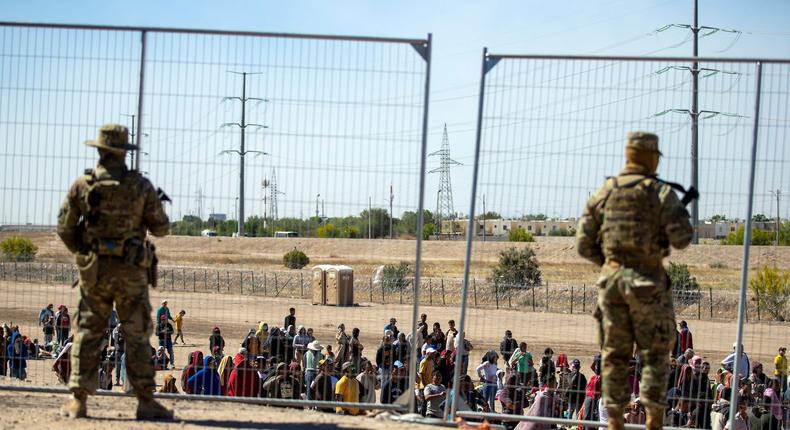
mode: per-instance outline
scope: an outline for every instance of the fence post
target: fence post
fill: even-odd
[[[240,295],[243,295],[243,271],[239,271],[240,285]],[[229,291],[230,293],[230,290]]]
[[[761,313],[759,295],[756,299],[757,319],[759,322],[761,319]]]
[[[193,292],[196,291],[196,272],[193,271],[192,273],[193,275]]]
[[[474,304],[476,308],[478,304],[477,301],[477,295],[476,282],[476,278],[473,278],[473,285],[474,303]]]
[[[512,296],[511,291],[508,291],[507,297],[508,299],[508,307],[511,308],[512,308],[512,304],[511,297]]]
[[[254,271],[251,271],[251,278],[252,290],[252,294],[256,293],[255,292],[255,286]]]
[[[404,282],[399,282],[400,296],[400,304],[403,304],[403,298]]]
[[[702,299],[701,294],[699,298],[698,296],[698,320],[702,319],[701,318],[701,305]]]
[[[429,278],[429,304],[432,305],[432,280],[433,279]]]
[[[174,284],[175,286],[175,278],[174,280],[175,269],[171,269],[171,273],[170,271],[171,277],[171,289],[173,290],[175,289]]]
[[[709,287],[710,306],[710,318],[713,319],[713,298],[712,287]]]
[[[532,297],[532,311],[535,312],[536,310],[536,302],[535,291],[536,287],[533,285],[531,289]]]
[[[499,309],[499,300],[498,287],[497,283],[494,283],[495,293],[495,297],[496,309]]]
[[[304,291],[303,276],[303,272],[300,271],[299,276],[300,274],[300,298],[303,298],[304,296]]]
[[[274,285],[275,291],[274,295],[275,297],[279,295],[278,286],[278,281],[277,274],[275,271],[274,276]]]
[[[574,295],[574,288],[572,284],[571,286],[570,311],[571,316],[573,313]]]
[[[229,270],[226,270],[226,287],[228,292],[230,292],[230,281]]]
[[[382,302],[381,302],[382,304],[385,303],[385,289],[383,281],[381,284],[381,285]]]
[[[586,313],[586,284],[583,284],[583,313]]]
[[[185,269],[182,269],[182,280],[183,290],[186,290],[186,280]]]
[[[549,283],[550,282],[546,281],[546,290],[545,301],[546,299],[545,308],[546,312],[550,311],[549,310]]]
[[[220,277],[218,269],[216,272],[216,285],[217,291],[219,294],[220,290]]]
[[[262,283],[263,289],[263,295],[266,296],[267,294],[267,276],[265,271],[263,274],[263,285]]]
[[[373,278],[372,275],[369,279],[370,294],[370,301],[372,304],[373,300]]]
[[[444,305],[446,304],[445,297],[445,289],[444,284],[442,279],[441,289],[442,293],[442,304]]]

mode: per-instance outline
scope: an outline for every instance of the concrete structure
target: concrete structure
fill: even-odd
[[[568,219],[527,220],[509,219],[491,219],[483,221],[479,219],[475,221],[476,229],[475,236],[482,236],[484,227],[487,236],[496,237],[505,237],[509,235],[511,231],[520,228],[529,233],[535,236],[549,236],[553,232],[563,229],[569,231],[574,231],[577,223],[577,219],[572,218]],[[465,235],[468,223],[468,219],[459,219],[455,220],[446,220],[442,222],[441,231],[441,235]]]

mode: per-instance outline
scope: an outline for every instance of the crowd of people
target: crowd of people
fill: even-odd
[[[458,357],[460,335],[452,319],[444,330],[439,322],[429,323],[425,313],[419,319],[416,339],[399,329],[395,317],[382,327],[381,339],[375,346],[363,345],[358,327],[348,332],[344,324],[338,324],[333,344],[323,344],[314,336],[313,329],[298,324],[295,309],[291,307],[281,326],[261,321],[243,337],[236,348],[227,342],[219,327],[214,327],[207,340],[207,352],[192,350],[179,379],[167,372],[161,392],[203,395],[390,404],[400,401],[405,405],[411,377],[415,380],[418,413],[441,419],[448,414],[447,399],[453,395],[452,379],[456,364],[460,367],[459,410],[602,421],[608,420],[601,398],[601,356],[593,356],[586,371],[581,360],[545,347],[540,356],[533,355],[526,341],[517,341],[510,330],[506,330],[497,350],[480,351],[480,361],[470,366],[470,354],[477,351],[469,339],[464,338],[463,356]],[[723,430],[728,419],[732,381],[738,377],[740,402],[733,429],[782,429],[790,396],[786,348],[781,347],[767,373],[762,363],[750,360],[746,352],[736,359],[734,350],[714,367],[694,352],[693,336],[686,322],[680,321],[667,381],[668,403],[666,425]],[[52,368],[61,383],[68,381],[70,371],[69,354],[72,337],[63,322],[70,320],[67,307],[47,305],[38,316],[45,343],[21,334],[18,327],[3,325],[0,374],[25,380],[28,359],[55,358]],[[173,345],[179,338],[184,345],[183,324],[186,313],[183,309],[173,317],[165,300],[156,311],[158,348],[152,347],[151,361],[156,370],[169,371],[176,368]],[[124,331],[116,313],[108,321],[99,374],[99,388],[109,390],[124,383]],[[627,384],[633,398],[624,416],[626,423],[645,423],[645,412],[638,398],[642,364],[635,350]],[[354,415],[364,413],[363,407],[318,408],[322,410]],[[541,424],[526,422],[517,425],[521,429],[549,428]],[[416,368],[410,368],[412,350],[417,352]],[[733,375],[733,365],[738,360],[739,374]],[[503,423],[516,428],[517,421]]]

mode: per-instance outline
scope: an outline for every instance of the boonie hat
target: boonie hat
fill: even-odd
[[[119,124],[106,124],[100,127],[98,137],[94,140],[89,140],[85,142],[86,145],[108,150],[113,152],[120,153],[129,150],[134,150],[138,149],[138,146],[129,143],[129,131],[127,127]]]
[[[629,132],[627,135],[627,141],[626,148],[628,148],[643,151],[651,151],[660,155],[664,155],[658,150],[658,136],[652,133],[637,131],[635,132]]]

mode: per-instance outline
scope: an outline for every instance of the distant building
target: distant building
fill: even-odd
[[[213,213],[209,215],[208,221],[210,222],[212,221],[223,222],[227,220],[227,215],[223,213]]]
[[[520,228],[534,236],[549,236],[551,232],[555,232],[563,229],[569,231],[576,229],[577,219],[573,218],[567,219],[528,220],[508,219],[491,219],[483,221],[482,219],[476,220],[476,236],[482,236],[484,229],[487,236],[498,237],[504,237],[509,235],[512,230]],[[468,224],[468,219],[458,219],[442,221],[441,234],[446,235],[465,235]]]

